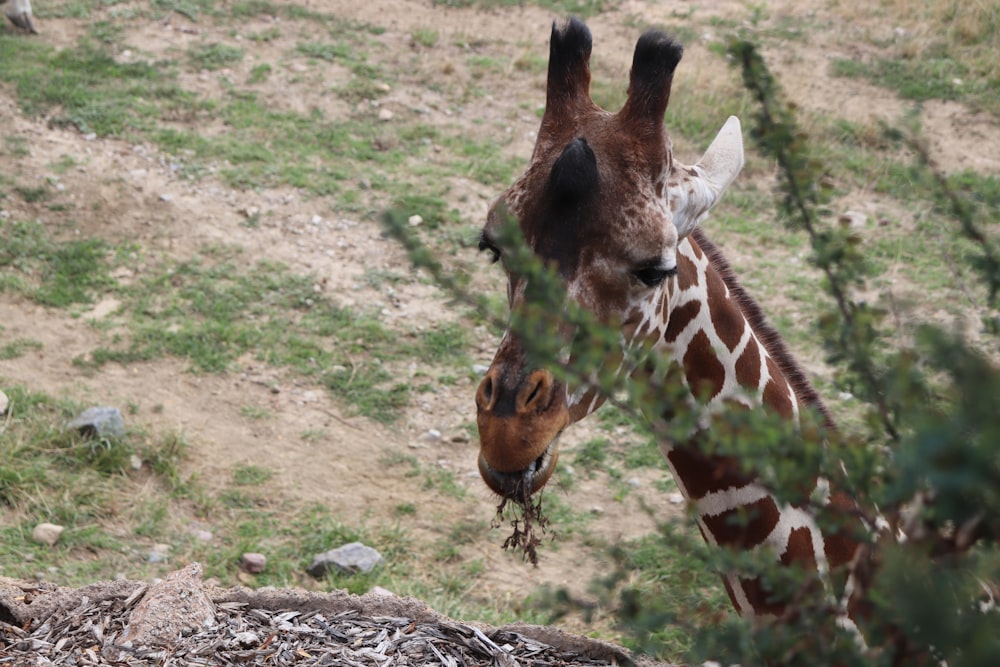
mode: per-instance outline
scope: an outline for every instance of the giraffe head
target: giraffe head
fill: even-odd
[[[564,282],[567,296],[605,323],[621,328],[626,345],[665,329],[678,265],[677,246],[716,203],[743,165],[743,151],[739,120],[730,117],[701,160],[691,168],[675,162],[663,122],[674,71],[682,56],[682,47],[660,32],[647,31],[636,44],[626,103],[616,114],[600,109],[589,97],[591,34],[583,23],[575,19],[552,30],[545,111],[531,160],[524,174],[498,198],[490,209],[479,246],[501,260],[499,233],[508,216],[515,218],[528,245]],[[565,427],[594,411],[602,400],[594,388],[564,386],[548,369],[532,367],[517,334],[508,330],[476,395],[481,446],[478,469],[489,487],[504,497],[518,497],[538,491],[552,475],[558,454],[556,440]],[[512,310],[523,307],[526,281],[508,272],[508,295]],[[573,331],[556,331],[568,342]]]

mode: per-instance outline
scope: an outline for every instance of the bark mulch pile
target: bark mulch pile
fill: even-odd
[[[455,621],[438,614],[418,600],[388,595],[353,596],[345,592],[320,594],[288,589],[221,589],[202,584],[200,566],[193,564],[152,585],[135,581],[104,582],[73,590],[0,578],[0,666],[73,665],[239,665],[243,666],[340,665],[351,667],[386,667],[398,665],[486,666],[513,667],[518,665],[547,667],[632,664],[632,657],[619,646],[568,634],[552,628],[519,624],[498,628]]]

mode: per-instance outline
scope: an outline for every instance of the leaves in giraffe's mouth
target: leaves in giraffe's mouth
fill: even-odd
[[[494,483],[488,483],[501,497],[490,527],[499,528],[509,522],[514,532],[505,539],[502,546],[504,550],[520,551],[525,559],[537,567],[538,561],[537,548],[542,542],[540,535],[548,532],[549,519],[542,512],[542,488],[550,476],[557,460],[558,435],[540,456],[520,473],[499,473],[487,465],[484,472],[481,458],[481,470],[486,480],[488,473]]]
[[[491,528],[499,528],[509,520],[513,531],[511,535],[507,537],[502,546],[504,550],[521,551],[524,559],[537,567],[538,563],[537,548],[542,542],[539,532],[543,534],[547,533],[549,519],[542,514],[542,493],[531,495],[525,493],[516,498],[502,498],[497,506],[497,512],[491,524]],[[509,504],[513,505],[510,516],[504,513]]]

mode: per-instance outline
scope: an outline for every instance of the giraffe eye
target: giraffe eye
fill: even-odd
[[[655,287],[661,285],[666,278],[676,275],[677,271],[676,266],[668,269],[655,266],[651,266],[635,271],[633,275],[640,281],[648,287]]]

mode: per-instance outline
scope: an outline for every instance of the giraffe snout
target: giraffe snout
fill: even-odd
[[[480,439],[480,469],[487,484],[503,495],[509,495],[506,477],[519,479],[527,471],[532,480],[533,490],[541,487],[551,474],[555,461],[554,441],[570,421],[563,387],[548,370],[537,369],[525,375],[506,372],[502,364],[495,364],[480,383],[476,393],[477,417]]]

